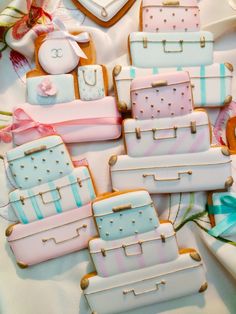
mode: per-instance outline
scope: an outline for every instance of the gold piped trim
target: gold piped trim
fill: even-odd
[[[111,156],[109,160],[109,164],[110,166],[114,166],[116,164],[117,160],[117,155],[112,155],[114,156]]]
[[[229,147],[223,146],[225,147],[222,147],[221,151],[223,155],[228,156],[230,156],[230,152],[228,148]]]
[[[231,176],[229,177],[228,178],[225,183],[225,188],[227,189],[231,187],[233,185],[234,181],[233,177]]]
[[[225,63],[224,64],[229,71],[233,72],[234,70],[234,68],[232,64],[227,62]]]
[[[122,66],[120,65],[116,65],[113,70],[113,76],[118,76],[120,73],[122,69]]]
[[[124,102],[119,102],[118,105],[118,110],[121,112],[126,112],[127,110],[127,104]]]
[[[229,96],[227,96],[224,102],[224,105],[227,105],[231,103],[233,98],[232,97],[230,94]]]
[[[206,282],[200,287],[199,292],[200,293],[202,293],[207,290],[208,286],[208,283]]]
[[[199,253],[195,252],[191,252],[193,253],[190,253],[190,257],[195,261],[200,262],[201,260],[201,255],[200,257]]]
[[[80,283],[80,286],[82,290],[84,290],[88,288],[89,284],[89,280],[87,278],[83,278]]]
[[[24,269],[28,268],[28,265],[21,262],[17,261],[17,264],[19,268]]]
[[[10,225],[9,225],[6,230],[5,232],[5,236],[8,237],[12,234],[14,227],[17,223],[15,223]]]

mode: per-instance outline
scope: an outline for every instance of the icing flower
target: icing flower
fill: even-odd
[[[38,85],[37,90],[38,95],[44,97],[55,96],[57,92],[57,88],[56,87],[53,83],[49,78],[46,78]]]

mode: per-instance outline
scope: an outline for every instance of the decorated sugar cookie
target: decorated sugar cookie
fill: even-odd
[[[74,3],[77,7],[80,10],[90,18],[100,25],[104,27],[109,27],[113,25],[121,19],[131,7],[135,2],[135,0],[73,0]]]
[[[90,64],[94,64],[96,60],[95,47],[91,37],[88,32],[81,32],[77,34],[72,34],[67,31],[63,22],[56,18],[52,21],[58,29],[50,33],[39,36],[35,43],[35,58],[36,68],[33,70],[27,73],[27,99],[30,104],[39,105],[48,105],[68,102],[80,97],[79,96],[77,73],[78,66],[85,66]]]

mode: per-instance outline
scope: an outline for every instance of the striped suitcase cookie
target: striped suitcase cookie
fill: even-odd
[[[153,231],[148,232],[112,241],[107,241],[100,238],[91,240],[89,244],[89,250],[97,272],[100,277],[109,277],[121,273],[135,270],[174,260],[178,258],[178,248],[173,227],[171,223],[161,223],[159,227]]]
[[[159,68],[138,68],[131,66],[121,67],[123,66],[118,65],[114,68],[113,73],[114,85],[119,111],[131,111],[131,103],[130,90],[132,81],[136,78],[163,73],[177,71],[187,71],[190,76],[195,107],[221,107],[229,104],[232,100],[232,90],[233,66],[229,63],[215,63],[211,65],[196,67]]]
[[[197,110],[189,114],[170,118],[143,120],[127,119],[123,121],[123,132],[127,154],[132,157],[157,156],[162,155],[199,152],[208,150],[210,148],[211,138],[211,130],[207,113],[202,110]]]
[[[39,220],[52,215],[59,214],[65,211],[71,210],[91,202],[95,197],[95,193],[91,177],[87,167],[78,167],[68,175],[54,181],[51,181],[47,183],[23,190],[18,189],[10,193],[9,197],[11,205],[22,224],[26,224],[35,220]]]
[[[48,217],[42,220],[36,221],[29,224],[15,224],[8,227],[6,231],[7,240],[17,261],[19,267],[24,268],[77,251],[87,248],[90,239],[98,235],[92,215],[91,204],[87,204],[81,208],[77,208],[59,215]]]

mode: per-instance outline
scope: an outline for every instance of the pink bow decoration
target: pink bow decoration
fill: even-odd
[[[22,109],[19,108],[14,111],[13,115],[17,121],[17,122],[12,125],[12,129],[11,130],[14,135],[15,132],[15,134],[34,129],[37,131],[44,137],[57,134],[53,126],[49,124],[45,124],[38,122],[34,121],[28,114],[24,113],[26,112]]]
[[[78,35],[73,35],[68,32],[64,24],[60,19],[56,18],[54,18],[53,22],[59,29],[58,31],[54,31],[50,33],[46,36],[45,40],[56,39],[67,39],[69,42],[72,48],[77,56],[86,59],[88,58],[78,44],[79,43],[85,43],[90,41],[90,37],[88,33],[89,32],[83,32]]]
[[[10,143],[12,140],[11,130],[11,126],[9,126],[0,130],[0,142],[2,141],[4,143]]]
[[[61,126],[86,125],[121,125],[122,121],[122,117],[111,117],[87,118],[77,119],[59,122],[58,123],[46,124],[34,121],[23,109],[19,108],[14,111],[13,115],[16,122],[12,125],[11,132],[17,134],[32,130],[32,129],[38,131],[42,137],[46,136],[58,134],[56,128]]]
[[[37,90],[38,95],[44,97],[55,96],[57,93],[57,89],[56,87],[50,79],[49,77],[45,77],[42,82],[38,85]]]

